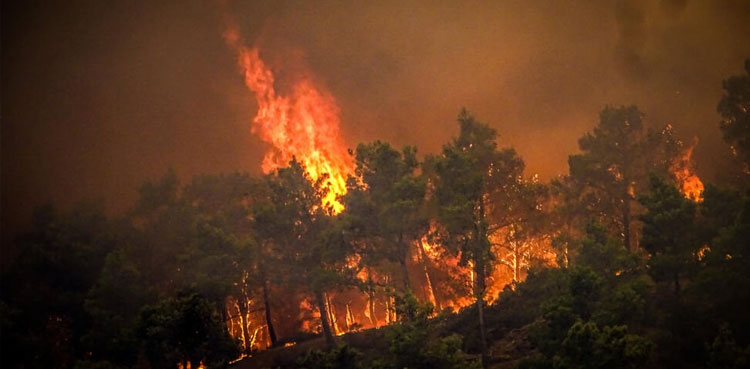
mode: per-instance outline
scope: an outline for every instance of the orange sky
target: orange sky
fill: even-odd
[[[683,139],[700,138],[694,154],[698,172],[711,178],[727,152],[721,140],[715,108],[721,93],[721,79],[742,72],[743,60],[750,57],[750,1],[625,0],[564,2],[518,0],[489,2],[480,1],[276,2],[269,6],[254,2],[228,1],[227,9],[233,14],[247,40],[254,40],[278,77],[279,89],[301,72],[310,76],[339,100],[343,141],[352,147],[362,141],[381,139],[397,145],[416,144],[421,153],[436,152],[456,131],[455,116],[463,105],[501,132],[501,146],[513,145],[526,161],[528,174],[538,173],[545,178],[567,171],[566,156],[577,151],[576,139],[596,124],[598,111],[606,104],[638,104],[647,115],[647,124],[662,125],[670,121]],[[65,206],[84,198],[103,198],[111,210],[122,210],[134,202],[137,187],[144,179],[158,177],[171,166],[184,179],[196,174],[241,170],[257,173],[266,147],[249,130],[257,108],[252,93],[244,87],[233,53],[221,39],[221,7],[212,1],[183,1],[144,1],[2,2],[2,220],[4,236],[28,220],[33,205],[51,200]]]

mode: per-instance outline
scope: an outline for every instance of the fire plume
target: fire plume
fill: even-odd
[[[244,76],[245,84],[255,95],[259,110],[253,121],[252,132],[258,134],[262,140],[271,145],[262,162],[262,169],[266,174],[286,165],[295,157],[305,168],[312,181],[322,180],[326,193],[324,197],[323,204],[332,208],[334,213],[339,213],[344,207],[336,198],[346,192],[346,176],[354,171],[351,158],[341,140],[339,132],[340,123],[339,108],[334,97],[314,85],[310,79],[303,78],[294,82],[289,94],[281,95],[274,86],[274,74],[260,57],[258,49],[244,46],[237,28],[230,25],[224,32],[224,40],[237,54],[238,64]]]
[[[697,141],[695,141],[692,145],[683,152],[683,154],[672,167],[672,171],[680,190],[684,196],[694,201],[700,201],[702,198],[702,193],[704,189],[704,185],[698,176],[693,172],[691,159],[692,153]]]

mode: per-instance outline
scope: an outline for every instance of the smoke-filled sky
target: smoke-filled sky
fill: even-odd
[[[672,123],[684,141],[700,138],[694,156],[699,174],[711,177],[728,150],[721,140],[715,108],[720,97],[722,79],[741,72],[744,59],[750,57],[750,1],[742,0],[423,1],[226,1],[91,1],[43,2],[39,1],[3,1],[2,8],[2,219],[4,236],[28,220],[33,206],[50,200],[65,207],[84,198],[102,198],[115,213],[133,204],[140,182],[160,176],[171,167],[185,180],[196,174],[242,170],[258,173],[265,146],[249,129],[257,108],[252,93],[245,88],[233,53],[222,40],[223,12],[236,18],[245,39],[255,43],[281,80],[306,72],[336,97],[341,108],[343,141],[353,148],[358,142],[382,139],[397,145],[416,144],[421,153],[437,152],[457,131],[455,118],[462,105],[499,131],[501,146],[514,146],[527,163],[527,172],[547,178],[567,171],[567,156],[577,151],[577,138],[597,124],[599,110],[606,104],[638,104],[652,127]]]

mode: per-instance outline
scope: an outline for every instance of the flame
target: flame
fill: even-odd
[[[228,362],[229,365],[231,365],[240,361],[248,357],[247,355],[243,353],[237,358]]]
[[[424,252],[425,256],[433,260],[439,260],[441,256],[439,248],[439,245],[432,243],[428,238],[426,234],[420,239],[421,247]],[[434,225],[431,225],[430,232],[434,232]]]
[[[697,252],[696,254],[698,258],[698,260],[703,260],[708,254],[711,250],[709,245],[703,245]]]
[[[672,171],[680,190],[684,196],[694,201],[701,201],[704,188],[703,184],[699,177],[694,172],[692,166],[691,158],[693,150],[697,143],[697,139],[695,139],[692,145],[685,150],[682,155],[675,163],[672,167]]]
[[[421,262],[424,275],[426,293],[430,301],[435,308],[436,313],[441,307],[438,303],[432,282],[432,279],[429,273],[428,263],[435,259],[439,259],[439,250],[437,249],[437,245],[433,245],[428,238],[426,234],[420,239],[421,255],[422,259]]]
[[[177,365],[178,369],[191,369],[191,364],[189,361],[184,364],[182,363],[178,363]],[[205,365],[204,364],[202,360],[199,364],[199,366],[194,369],[206,369]]]
[[[322,204],[331,208],[335,214],[343,210],[343,206],[336,198],[346,193],[346,177],[353,172],[353,164],[351,158],[341,140],[339,132],[340,123],[339,108],[333,96],[316,87],[307,77],[294,82],[289,95],[278,94],[274,86],[274,75],[260,57],[258,49],[244,46],[236,26],[230,21],[223,35],[226,43],[237,53],[238,64],[244,76],[246,87],[255,94],[259,110],[253,121],[252,132],[258,134],[263,141],[272,145],[262,161],[262,169],[266,174],[286,165],[295,157],[306,169],[307,173],[314,182],[322,179],[326,192]]]

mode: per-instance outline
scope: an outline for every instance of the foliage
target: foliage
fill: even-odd
[[[114,364],[127,365],[133,365],[138,355],[138,347],[135,329],[139,312],[143,306],[155,300],[150,290],[143,288],[145,284],[138,267],[125,250],[116,250],[109,254],[99,279],[90,291],[84,304],[86,310],[92,318],[92,326],[89,332],[83,338],[94,359],[106,359]]]
[[[713,369],[747,368],[750,363],[750,345],[744,348],[738,346],[732,335],[731,331],[726,324],[720,326],[718,334],[708,348],[709,354],[708,368]]]
[[[636,106],[607,106],[601,111],[599,124],[578,140],[582,153],[569,156],[569,175],[552,183],[556,193],[561,195],[559,204],[564,218],[572,215],[572,219],[558,220],[561,236],[571,237],[570,226],[583,224],[592,218],[607,228],[611,234],[619,236],[626,248],[635,248],[637,241],[635,234],[637,231],[636,214],[640,211],[635,201],[641,193],[647,191],[649,173],[655,173],[667,177],[671,175],[670,171],[684,149],[682,142],[674,138],[672,128],[668,125],[660,131],[644,129],[643,114]]]
[[[695,236],[694,228],[695,204],[690,200],[684,197],[677,189],[658,177],[651,176],[651,191],[638,200],[646,207],[647,212],[639,218],[644,222],[643,228],[642,245],[651,255],[649,262],[651,272],[655,280],[660,281],[668,280],[673,282],[675,295],[679,295],[681,290],[680,280],[688,274],[695,260],[699,245],[699,241]]]
[[[531,323],[542,314],[541,306],[545,301],[559,298],[568,292],[566,271],[562,269],[538,268],[530,271],[525,281],[514,286],[508,286],[500,295],[497,301],[491,306],[489,311],[497,310],[502,319],[501,324],[511,329],[516,329]]]
[[[355,177],[350,178],[347,195],[343,198],[347,209],[344,215],[349,218],[353,235],[361,240],[357,248],[362,257],[360,266],[387,272],[384,268],[379,268],[383,261],[399,264],[403,290],[412,289],[406,262],[411,256],[414,248],[413,244],[427,233],[428,222],[424,205],[426,186],[425,179],[415,174],[418,164],[415,147],[407,146],[400,152],[394,149],[387,143],[376,141],[371,143],[358,145],[355,155]]]
[[[389,344],[391,357],[386,360],[376,363],[376,367],[400,369],[400,368],[421,369],[435,368],[439,369],[480,368],[480,363],[468,357],[461,351],[462,337],[455,334],[440,338],[431,336],[431,326],[429,318],[434,308],[428,303],[420,303],[410,292],[397,298],[396,309],[400,312],[397,316],[402,317],[400,323],[390,327],[386,332],[386,340]]]
[[[750,199],[746,193],[708,183],[700,201],[683,197],[669,172],[684,148],[669,126],[660,131],[646,130],[641,110],[630,106],[604,108],[598,125],[579,140],[580,153],[569,157],[569,174],[547,183],[523,177],[524,163],[513,148],[499,148],[497,131],[463,111],[458,115],[459,133],[436,155],[419,162],[414,146],[399,151],[381,140],[357,146],[355,175],[348,179],[343,212],[337,215],[322,205],[325,177],[314,183],[298,161],[262,177],[244,174],[202,175],[182,184],[173,171],[140,187],[138,200],[130,211],[117,218],[108,218],[99,203],[84,203],[62,213],[50,205],[36,209],[30,228],[14,241],[19,254],[1,271],[0,316],[3,368],[113,368],[197,366],[222,367],[239,356],[240,346],[252,353],[250,328],[265,324],[272,344],[312,339],[320,327],[329,343],[325,350],[311,350],[296,363],[304,368],[476,368],[491,361],[516,360],[522,368],[746,367],[750,359]],[[355,286],[365,292],[372,325],[378,325],[374,307],[395,313],[399,321],[366,337],[382,337],[378,361],[363,345],[333,345],[335,297],[357,292]],[[719,105],[725,138],[746,160],[746,92],[746,75],[725,80],[726,93]],[[446,308],[435,315],[435,306],[417,297],[419,284],[443,264],[450,264],[450,274],[431,289],[458,283],[464,301],[476,302],[455,314]],[[494,303],[486,307],[487,284],[496,269],[513,277]],[[559,267],[532,264],[534,258],[551,260],[549,244],[554,248]],[[421,262],[418,279],[410,280],[409,268]],[[491,358],[489,346],[513,349]],[[425,238],[435,244],[428,258],[421,242]],[[274,332],[274,324],[284,325],[278,341]],[[245,337],[241,346],[228,334]],[[356,304],[346,305],[349,320]]]
[[[162,300],[155,305],[147,306],[141,311],[137,328],[137,334],[143,354],[152,367],[173,367],[177,363],[191,363],[193,367],[197,367],[202,362],[211,367],[219,367],[224,366],[239,355],[237,343],[229,336],[213,306],[205,299],[199,295],[191,292],[183,292],[173,299]]]
[[[556,298],[551,298],[542,304],[541,319],[531,325],[530,339],[543,356],[529,358],[520,367],[590,368],[598,368],[619,367],[623,368],[640,367],[648,359],[652,344],[646,339],[636,335],[626,333],[627,329],[626,325],[612,326],[605,325],[600,329],[598,324],[590,319],[596,320],[606,310],[600,302],[607,298],[600,296],[605,292],[601,289],[602,279],[591,268],[574,268],[567,277],[569,289],[568,293]]]
[[[750,345],[750,320],[744,307],[750,305],[750,297],[746,292],[750,287],[750,246],[747,241],[750,237],[750,198],[734,193],[733,198],[722,199],[714,197],[706,197],[701,207],[702,221],[713,226],[721,224],[718,232],[708,232],[708,236],[713,236],[708,242],[709,247],[705,250],[691,284],[687,286],[685,295],[695,313],[702,317],[700,331],[704,336],[713,335],[715,328],[727,323],[740,345]],[[709,209],[726,208],[729,203],[734,203],[734,210],[726,213],[715,213]],[[723,204],[712,203],[717,201]]]
[[[630,241],[630,225],[632,195],[631,187],[643,174],[641,166],[643,160],[642,149],[644,138],[642,119],[643,115],[636,106],[621,107],[608,107],[604,108],[600,114],[600,122],[591,133],[587,133],[579,139],[579,146],[583,153],[569,156],[570,178],[582,184],[582,196],[590,210],[607,215],[600,220],[622,233],[628,248]]]
[[[278,169],[275,174],[266,177],[269,194],[268,201],[260,204],[254,211],[258,234],[263,239],[272,243],[274,256],[278,261],[278,266],[289,285],[300,287],[313,296],[319,310],[321,327],[329,345],[333,345],[333,335],[326,308],[325,293],[326,289],[347,284],[354,284],[351,271],[346,262],[351,251],[345,238],[347,220],[335,218],[321,204],[324,191],[322,184],[325,178],[320,178],[317,183],[313,183],[300,163],[293,159],[287,168]]]
[[[114,228],[103,213],[103,209],[97,203],[80,203],[72,211],[61,213],[50,205],[37,208],[34,213],[31,230],[19,236],[17,240],[21,253],[10,267],[2,269],[2,347],[9,355],[3,354],[3,366],[12,367],[24,366],[24,360],[28,360],[28,367],[57,368],[70,366],[85,350],[83,337],[90,327],[91,321],[84,308],[84,302],[88,291],[95,283],[105,263],[107,253],[117,247],[120,241]]]
[[[298,360],[299,367],[305,369],[357,369],[362,367],[361,362],[361,353],[344,344],[342,344],[328,351],[314,350],[308,351],[305,356]]]
[[[518,187],[522,186],[521,175],[525,165],[512,148],[497,150],[497,132],[486,124],[479,122],[464,109],[459,113],[458,120],[460,130],[459,135],[443,148],[441,156],[428,160],[428,169],[434,173],[434,201],[437,207],[437,219],[442,226],[441,243],[454,254],[460,255],[463,264],[471,263],[474,274],[473,291],[479,322],[479,339],[482,351],[483,365],[487,365],[488,356],[486,344],[486,330],[483,313],[487,277],[491,275],[494,257],[491,246],[490,237],[494,232],[511,224],[504,221],[510,212],[508,196],[518,192]]]
[[[612,368],[640,368],[647,361],[652,346],[651,342],[639,336],[627,333],[627,326],[604,327],[600,329],[594,322],[585,323],[578,321],[571,327],[562,343],[561,351],[553,358],[553,367],[558,368],[579,368],[583,369]]]
[[[725,92],[718,104],[717,110],[721,115],[723,119],[720,123],[720,127],[725,141],[730,144],[736,155],[743,161],[746,170],[750,170],[750,59],[745,61],[745,75],[733,76],[723,81],[723,87]]]

